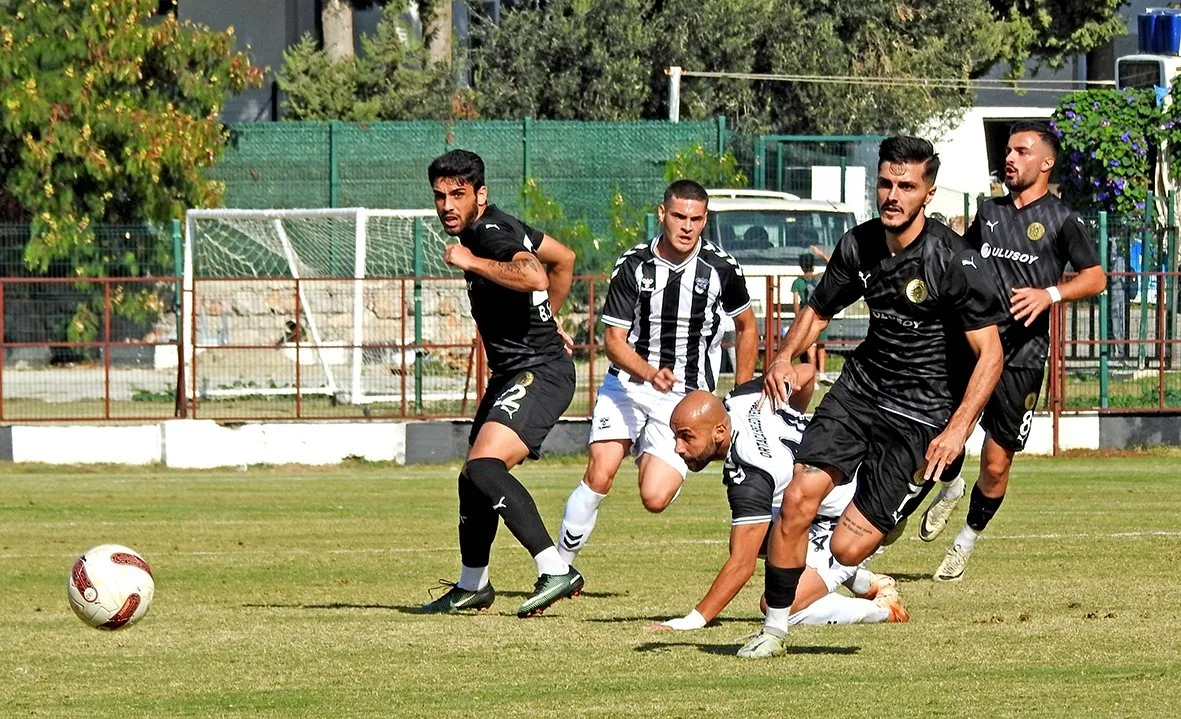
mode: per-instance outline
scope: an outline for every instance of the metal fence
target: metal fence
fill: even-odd
[[[664,165],[677,151],[696,144],[721,153],[728,141],[724,117],[717,120],[675,123],[650,121],[616,122],[547,121],[382,122],[368,123],[326,122],[247,123],[231,126],[232,146],[210,175],[226,185],[225,206],[237,208],[311,208],[334,207],[414,208],[430,206],[431,197],[426,181],[426,168],[436,156],[455,147],[477,151],[485,160],[491,200],[510,212],[519,212],[519,191],[526,178],[533,178],[559,202],[567,217],[587,219],[598,231],[606,228],[606,210],[616,190],[633,206],[649,206],[665,189]]]

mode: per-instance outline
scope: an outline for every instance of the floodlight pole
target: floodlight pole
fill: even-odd
[[[668,94],[668,104],[669,108],[668,117],[669,121],[675,123],[679,122],[680,106],[680,87],[682,75],[682,67],[678,66],[671,66],[666,69],[666,73],[669,77]]]

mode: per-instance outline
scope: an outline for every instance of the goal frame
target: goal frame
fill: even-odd
[[[185,215],[181,309],[183,328],[179,333],[182,338],[183,356],[191,374],[197,345],[191,329],[194,325],[195,238],[198,221],[219,219],[270,221],[283,250],[291,278],[296,281],[297,291],[303,314],[307,318],[310,343],[298,337],[296,341],[297,352],[300,344],[311,344],[310,351],[315,352],[326,379],[324,386],[269,389],[216,389],[217,396],[319,394],[357,404],[399,400],[400,396],[369,395],[364,392],[363,382],[364,332],[364,282],[366,278],[368,234],[368,223],[371,218],[407,218],[418,224],[437,215],[432,209],[378,209],[354,207],[347,208],[237,209],[190,208]],[[315,311],[300,283],[300,272],[294,251],[283,227],[283,221],[298,218],[324,218],[351,219],[354,223],[355,258],[353,272],[351,374],[347,390],[342,391],[322,350],[325,346],[315,320]],[[190,401],[195,390],[187,381],[184,388],[184,398]],[[416,251],[415,262],[417,274],[421,274],[420,252]],[[420,290],[416,287],[414,300],[417,313],[420,301]]]

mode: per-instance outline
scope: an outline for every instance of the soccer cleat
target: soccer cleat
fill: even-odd
[[[919,532],[920,539],[926,542],[931,542],[943,531],[952,512],[965,493],[965,485],[962,477],[957,477],[949,486],[942,488],[925,512],[920,523]]]
[[[882,590],[873,601],[877,605],[889,611],[889,616],[886,621],[890,623],[904,623],[909,621],[909,614],[902,604],[900,594],[895,587],[891,586]]]
[[[784,655],[786,651],[786,635],[780,635],[766,627],[764,627],[753,635],[749,639],[737,652],[737,656],[741,658],[755,659],[775,657]]]
[[[874,600],[888,590],[892,590],[897,594],[896,584],[896,580],[892,577],[888,575],[871,573],[873,577],[869,590],[859,598],[870,600]]]
[[[563,575],[544,574],[540,576],[535,584],[534,593],[523,602],[518,611],[517,616],[523,618],[539,615],[556,602],[564,598],[579,595],[584,585],[584,579],[576,569],[570,567],[569,571]]]
[[[462,589],[457,584],[440,579],[440,584],[449,588],[447,592],[422,607],[421,611],[425,613],[452,613],[467,610],[487,610],[493,604],[495,597],[495,590],[490,583],[476,591]]]
[[[952,582],[962,580],[966,565],[971,554],[971,550],[966,550],[956,543],[948,552],[934,574],[933,580],[943,582]]]

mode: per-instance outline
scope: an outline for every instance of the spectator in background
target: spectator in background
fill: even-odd
[[[802,275],[794,280],[791,288],[793,304],[793,316],[798,317],[802,310],[806,306],[811,295],[820,281],[821,275],[815,271],[815,259],[813,253],[802,253],[799,259]],[[825,344],[827,329],[824,329],[819,335],[816,343],[806,350],[806,362],[812,365],[816,370],[818,382],[831,385],[832,381],[825,372],[827,356]]]

